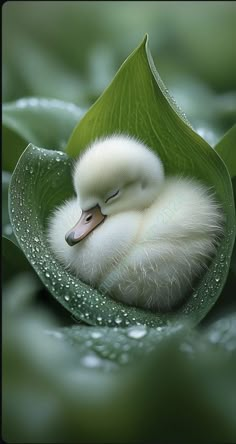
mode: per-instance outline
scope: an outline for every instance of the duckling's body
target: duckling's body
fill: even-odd
[[[192,287],[194,278],[198,275],[214,253],[218,237],[222,229],[222,216],[217,204],[207,188],[195,180],[181,177],[164,178],[164,171],[160,159],[143,144],[126,136],[114,136],[94,143],[77,162],[74,174],[74,182],[77,196],[58,208],[51,218],[49,226],[49,242],[55,254],[62,263],[85,282],[97,288],[106,294],[127,304],[158,310],[170,310],[183,299]],[[89,211],[95,207],[100,209],[103,218],[83,236],[75,238],[75,226],[83,211],[91,217]],[[65,236],[72,229],[72,246],[66,242]]]

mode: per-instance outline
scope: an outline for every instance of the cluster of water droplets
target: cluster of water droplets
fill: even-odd
[[[229,244],[231,240],[232,231],[228,231],[225,236],[224,241],[219,247],[217,254],[212,263],[210,267],[210,273],[208,272],[203,278],[198,288],[193,292],[192,296],[189,301],[185,306],[183,310],[183,314],[187,315],[192,312],[197,310],[202,311],[204,317],[207,306],[212,306],[218,297],[219,291],[222,286],[222,282],[228,268],[230,261]]]
[[[66,102],[65,101],[53,98],[52,99],[44,98],[31,97],[29,98],[22,98],[18,100],[14,103],[14,107],[22,109],[35,108],[40,109],[38,108],[43,108],[47,110],[51,110],[49,109],[56,110],[61,109],[61,110],[76,114],[77,114],[80,118],[82,113],[80,108],[77,107],[74,103]],[[8,109],[9,107],[11,105],[8,105]]]
[[[63,328],[59,331],[47,331],[46,333],[54,337],[55,339],[62,340],[70,345],[73,349],[78,351],[77,355],[77,365],[92,369],[96,369],[100,368],[103,370],[112,371],[132,363],[138,359],[142,359],[144,355],[147,355],[154,350],[162,340],[169,336],[174,335],[182,328],[179,326],[171,326],[151,328],[141,326],[132,326],[128,328],[112,327],[114,328],[104,327],[87,327],[75,326]]]
[[[200,333],[191,329],[184,324],[170,324],[163,327],[150,328],[143,326],[133,326],[126,328],[115,327],[111,328],[107,327],[97,327],[79,326],[65,327],[58,330],[45,330],[44,333],[61,342],[67,345],[74,354],[74,366],[77,368],[82,368],[90,370],[101,370],[107,372],[111,372],[118,371],[121,367],[140,363],[153,352],[158,352],[160,347],[165,349],[170,347],[170,354],[174,348],[174,351],[186,355],[186,359],[196,360],[201,359],[205,360],[206,356],[211,360],[215,355],[215,347],[219,347],[228,354],[236,350],[236,317],[233,315],[224,318],[214,323],[204,331]]]

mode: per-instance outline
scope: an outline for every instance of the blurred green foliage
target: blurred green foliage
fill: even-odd
[[[190,330],[188,325],[179,325],[174,329],[125,332],[121,329],[94,328],[79,324],[54,300],[42,285],[21,251],[15,246],[7,210],[7,193],[10,177],[9,173],[3,175],[3,276],[5,280],[3,287],[3,437],[7,442],[32,443],[92,442],[191,441],[236,442],[235,414],[236,372],[236,259],[235,251],[232,258],[229,276],[221,297],[197,331]],[[12,151],[12,157],[4,168],[11,172],[24,147],[30,142],[52,149],[63,149],[72,128],[79,119],[79,114],[92,105],[112,79],[119,66],[142,39],[145,33],[149,34],[151,51],[160,75],[196,130],[213,146],[235,124],[236,118],[236,2],[131,2],[13,1],[3,4],[3,96],[5,116],[3,135],[4,149]],[[44,120],[43,129],[30,105],[21,110],[8,102],[31,96],[70,102],[76,105],[74,112],[63,121],[60,109]],[[231,159],[232,171],[235,159],[235,130],[227,139],[231,148],[224,160]]]
[[[213,143],[232,126],[236,118],[236,64],[234,44],[236,40],[236,6],[234,2],[142,2],[110,2],[62,1],[55,4],[51,1],[42,2],[38,1],[32,2],[21,1],[5,3],[3,9],[3,98],[5,102],[28,96],[51,97],[72,102],[83,108],[91,105],[112,79],[118,67],[147,32],[150,37],[151,51],[161,76],[196,128]]]
[[[226,92],[236,89],[236,65],[234,43],[236,39],[236,6],[234,2],[167,2],[108,2],[64,1],[55,3],[51,1],[42,2],[38,1],[32,2],[6,2],[3,11],[3,50],[5,75],[4,80],[5,85],[4,94],[5,100],[13,100],[25,95],[44,95],[72,101],[78,104],[80,89],[85,86],[92,96],[98,96],[115,73],[117,68],[148,31],[150,37],[152,53],[161,75],[168,85],[168,79],[176,81],[176,74],[187,75],[197,78],[216,92]],[[14,82],[14,75],[21,84]]]

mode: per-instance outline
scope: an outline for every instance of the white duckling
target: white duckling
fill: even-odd
[[[77,196],[66,202],[54,212],[49,221],[48,237],[51,248],[60,262],[83,281],[97,288],[104,293],[127,304],[162,311],[170,310],[182,301],[192,288],[195,279],[201,272],[215,252],[218,239],[222,231],[223,215],[213,195],[207,187],[196,180],[182,177],[165,177],[163,165],[159,157],[140,141],[125,135],[114,135],[93,142],[76,162],[73,175],[74,186]]]

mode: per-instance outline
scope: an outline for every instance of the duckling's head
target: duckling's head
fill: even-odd
[[[142,143],[128,136],[115,135],[96,141],[89,147],[78,161],[75,166],[73,178],[75,190],[79,198],[81,208],[85,211],[99,204],[101,211],[104,215],[110,215],[129,210],[142,210],[150,206],[157,196],[159,187],[163,181],[164,177],[163,165],[158,157],[146,146]]]
[[[76,193],[78,197],[80,206],[83,212],[79,222],[87,223],[92,226],[86,235],[102,222],[106,216],[110,216],[125,211],[135,210],[138,211],[143,210],[151,205],[157,197],[160,187],[164,179],[164,171],[162,163],[158,156],[140,141],[125,135],[113,135],[106,138],[94,141],[82,155],[77,162],[74,169],[73,180]],[[78,237],[75,236],[74,227],[72,233],[66,236],[67,242],[72,245]]]

